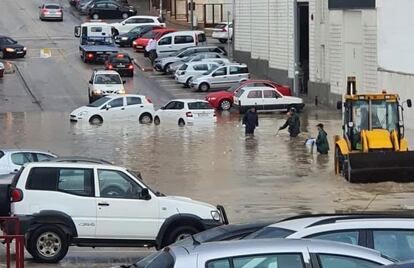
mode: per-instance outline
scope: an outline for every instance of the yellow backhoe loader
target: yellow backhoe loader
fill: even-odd
[[[343,137],[335,136],[335,172],[342,175],[350,182],[406,181],[414,181],[414,151],[408,151],[408,143],[404,136],[404,119],[403,114],[405,105],[410,108],[412,104],[410,98],[401,104],[398,94],[390,94],[384,91],[382,93],[374,94],[370,93],[358,94],[351,88],[344,97],[344,102],[338,102],[337,108],[343,110]]]

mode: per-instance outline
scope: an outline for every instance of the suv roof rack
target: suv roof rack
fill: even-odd
[[[85,157],[71,156],[67,156],[69,157],[60,157],[52,159],[45,160],[45,161],[52,162],[63,162],[82,163],[92,163],[97,164],[112,165],[114,164],[110,162],[102,159]]]

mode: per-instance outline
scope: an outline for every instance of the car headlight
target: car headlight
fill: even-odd
[[[23,47],[23,50],[26,51],[28,49],[25,47]]]
[[[118,94],[125,94],[125,90],[123,89],[122,89],[118,91]]]
[[[6,52],[13,52],[16,50],[12,48],[6,48],[6,50],[5,48]]]
[[[211,215],[213,219],[213,220],[218,221],[222,220],[221,219],[221,216],[219,212],[215,210],[216,211],[211,211]]]
[[[96,94],[100,94],[103,92],[101,90],[97,89],[92,91]]]
[[[128,40],[128,37],[122,37],[121,40]]]
[[[88,113],[88,111],[83,111],[79,113],[78,112],[78,116],[86,116]]]

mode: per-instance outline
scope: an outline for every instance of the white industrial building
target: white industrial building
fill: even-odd
[[[291,85],[297,94],[305,94],[311,99],[317,98],[319,103],[334,104],[346,91],[348,81],[355,79],[358,92],[376,92],[386,89],[391,92],[398,92],[403,100],[414,96],[410,91],[414,84],[414,54],[410,50],[414,44],[414,29],[409,21],[414,5],[414,0],[236,0],[235,55],[238,61],[248,63],[251,70],[261,75],[282,83]],[[410,128],[414,128],[414,111],[406,111],[406,123]]]

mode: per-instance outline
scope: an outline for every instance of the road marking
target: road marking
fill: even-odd
[[[40,50],[40,58],[50,58],[52,56],[51,49],[47,48],[44,48]]]

